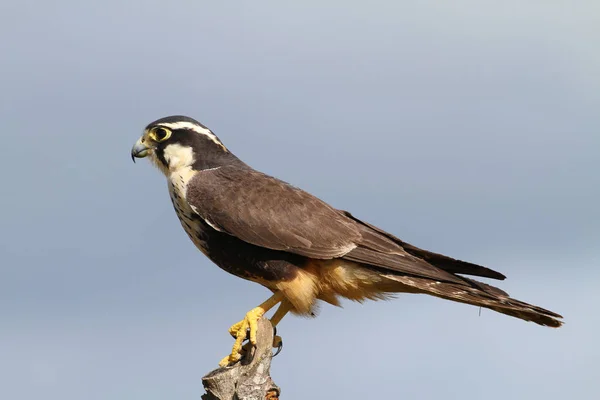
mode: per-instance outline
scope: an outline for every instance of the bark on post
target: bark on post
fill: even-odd
[[[257,344],[256,349],[253,350],[234,366],[216,369],[201,378],[206,392],[202,397],[203,400],[275,400],[279,399],[280,390],[270,377],[270,367],[272,356],[273,329],[269,320],[264,317],[258,321]]]

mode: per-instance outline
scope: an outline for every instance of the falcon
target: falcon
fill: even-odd
[[[248,332],[250,344],[256,345],[257,322],[266,312],[279,305],[270,320],[275,328],[288,312],[303,315],[311,315],[320,301],[338,306],[342,297],[356,301],[386,299],[397,293],[427,294],[440,298],[482,307],[540,325],[556,328],[562,325],[559,314],[512,298],[500,289],[467,277],[471,276],[503,280],[505,275],[488,268],[418,248],[375,226],[361,220],[350,213],[333,207],[316,197],[283,181],[253,169],[233,154],[211,130],[194,119],[184,116],[169,116],[150,123],[131,150],[132,159],[147,157],[166,176],[170,198],[183,228],[196,247],[220,268],[241,278],[261,284],[273,293],[267,300],[247,313],[244,318],[228,330],[235,340],[231,353],[220,362],[221,367],[234,364],[242,357]],[[276,335],[274,346],[282,342]]]

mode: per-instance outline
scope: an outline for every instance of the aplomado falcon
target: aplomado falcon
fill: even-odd
[[[511,298],[505,291],[464,276],[468,275],[503,280],[506,276],[491,269],[417,248],[345,211],[336,209],[311,194],[280,180],[255,170],[233,154],[210,129],[193,119],[185,116],[169,116],[150,123],[131,151],[132,159],[148,157],[167,178],[169,194],[177,215],[184,229],[197,248],[222,269],[239,277],[261,284],[273,292],[271,297],[245,315],[244,319],[232,326],[229,331],[236,339],[231,354],[220,362],[221,366],[232,364],[241,359],[242,345],[249,329],[249,342],[255,345],[257,320],[275,305],[280,304],[270,320],[275,327],[288,312],[309,316],[319,300],[338,306],[340,297],[358,301],[384,299],[395,293],[420,293],[491,309],[504,314],[549,327],[560,327],[562,316],[548,310]]]

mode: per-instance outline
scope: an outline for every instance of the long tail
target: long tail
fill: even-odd
[[[439,282],[428,279],[392,274],[385,277],[416,289],[420,293],[424,293],[445,299],[468,304],[487,308],[497,312],[545,326],[557,328],[564,323],[558,319],[563,316],[546,309],[511,298],[507,293],[495,287],[469,278],[463,277],[465,284]]]

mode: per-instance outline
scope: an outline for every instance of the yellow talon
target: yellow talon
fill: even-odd
[[[229,332],[235,339],[235,342],[230,355],[222,359],[218,364],[223,367],[233,364],[240,360],[243,353],[243,342],[246,338],[248,329],[250,333],[249,337],[251,346],[256,346],[256,337],[258,326],[258,320],[269,310],[274,306],[283,300],[283,295],[281,292],[277,292],[266,301],[259,306],[251,310],[245,315],[244,319],[235,324],[230,327]]]
[[[221,360],[219,364],[222,368],[223,367],[236,362],[240,360],[241,356],[242,345],[247,336],[247,330],[250,329],[250,342],[252,345],[256,345],[256,335],[258,324],[258,320],[264,315],[265,311],[262,307],[257,307],[248,312],[244,318],[244,319],[233,325],[229,328],[229,333],[236,338],[230,355]]]

